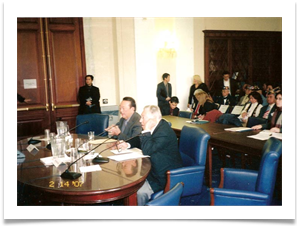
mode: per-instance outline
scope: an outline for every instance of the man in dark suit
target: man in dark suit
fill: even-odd
[[[100,96],[100,92],[98,87],[93,86],[92,82],[93,82],[94,77],[91,75],[86,75],[85,77],[85,81],[86,85],[81,87],[80,87],[78,96],[80,104],[79,109],[79,114],[102,113],[101,112],[100,104],[99,102]]]
[[[229,87],[229,92],[232,97],[235,97],[236,92],[238,88],[238,84],[237,84],[236,80],[230,78],[229,72],[228,71],[224,71],[223,74],[223,79],[219,81],[217,86],[216,95],[220,96],[222,88],[226,86]]]
[[[237,103],[235,103],[235,98],[229,94],[229,87],[225,86],[222,89],[222,94],[221,96],[217,96],[215,99],[215,103],[221,105],[228,105],[233,106]]]
[[[170,83],[169,84],[170,78],[170,74],[166,73],[165,72],[162,76],[163,81],[157,85],[157,89],[156,94],[158,101],[158,105],[161,111],[162,115],[166,115],[168,114],[167,111],[169,103],[168,102],[170,99],[172,95],[172,87]]]
[[[136,111],[136,104],[135,100],[131,97],[124,97],[120,105],[120,110],[121,118],[119,122],[115,125],[112,125],[104,130],[108,131],[109,136],[112,136],[116,139],[121,140],[125,140],[135,136],[141,133],[142,129],[140,121],[140,116]]]
[[[144,155],[149,155],[151,163],[151,169],[147,178],[143,186],[137,191],[137,195],[138,205],[145,205],[148,201],[153,193],[164,189],[166,184],[166,172],[169,170],[179,168],[183,166],[181,157],[179,152],[177,139],[176,135],[172,129],[166,121],[162,119],[162,116],[159,107],[154,105],[145,107],[141,115],[141,120],[140,120],[143,129],[142,136],[137,137],[129,141],[129,143],[120,143],[119,147],[123,149],[130,147],[140,147]]]

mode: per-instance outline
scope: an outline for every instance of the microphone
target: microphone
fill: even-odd
[[[89,153],[97,148],[103,144],[107,141],[113,138],[109,138],[107,139],[102,143],[98,145],[89,151],[87,152],[76,160],[70,164],[66,170],[61,175],[62,178],[65,179],[75,179],[79,178],[82,174],[81,173],[71,172],[69,170],[71,166],[84,157],[89,154]],[[81,145],[83,145],[82,143],[79,147],[78,145],[77,151]],[[108,161],[109,163],[109,158]]]
[[[82,123],[81,123],[74,127],[59,135],[58,137],[60,137],[60,136],[65,134],[71,131],[84,124],[88,124],[89,122],[90,121],[86,121]],[[50,143],[45,147],[50,150],[51,150],[51,143]]]
[[[33,137],[31,137],[29,141],[26,143],[31,144],[36,144],[41,142],[41,140],[33,139]],[[46,126],[46,128],[50,126],[50,127],[55,123],[57,122],[55,121]],[[61,119],[61,118],[62,117],[58,118],[58,121],[62,120]]]

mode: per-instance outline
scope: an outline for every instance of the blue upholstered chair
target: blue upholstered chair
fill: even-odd
[[[184,189],[181,200],[181,205],[187,205],[195,199],[204,192],[208,189],[203,185],[206,160],[207,147],[210,136],[206,131],[198,127],[194,127],[184,126],[182,129],[180,139],[179,150],[182,158],[183,164],[183,168],[174,169],[166,172],[167,176],[167,183],[165,187],[164,192],[168,191],[176,185],[177,183],[182,182],[184,183]],[[152,199],[154,199],[159,192],[152,194]]]
[[[153,200],[150,201],[145,205],[150,206],[177,206],[179,205],[181,196],[184,188],[183,183],[177,183],[174,187],[167,192],[162,194],[159,196],[158,196]]]
[[[192,115],[192,112],[190,111],[179,111],[179,115],[178,116],[180,117],[187,118],[191,119]]]
[[[109,124],[109,115],[95,113],[93,114],[89,114],[77,115],[76,120],[76,125],[78,125],[86,121],[90,121],[89,122],[88,124],[84,124],[76,128],[76,133],[79,134],[86,134],[86,136],[89,131],[94,131],[96,136],[103,132],[102,136],[106,136],[107,134],[108,133],[103,133],[106,128],[107,128]]]
[[[260,164],[259,171],[242,169],[221,168],[221,179],[219,188],[210,188],[211,198],[211,205],[229,205],[233,206],[242,205],[270,205],[272,201],[273,193],[275,185],[277,169],[280,157],[282,153],[282,142],[272,137],[264,144],[263,153]]]

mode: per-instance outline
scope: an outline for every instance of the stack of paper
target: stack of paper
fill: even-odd
[[[131,159],[135,159],[147,157],[151,157],[150,156],[144,155],[134,152],[131,153],[123,154],[111,156],[108,156],[108,158],[116,161],[122,161]]]
[[[250,131],[254,129],[247,127],[234,127],[232,128],[227,128],[223,130],[228,131],[235,132]]]
[[[247,137],[260,140],[266,140],[270,138],[270,137],[274,137],[278,139],[282,139],[282,133],[274,133],[269,130],[264,130],[259,133],[255,135],[247,136]]]

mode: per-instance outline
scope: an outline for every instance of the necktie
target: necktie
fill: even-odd
[[[264,119],[267,119],[270,111],[270,107],[268,104],[268,107],[266,111],[263,116]]]
[[[169,96],[168,91],[168,82],[165,87],[166,87],[167,98]]]
[[[125,120],[122,126],[121,131],[123,133],[127,124],[127,120]]]

